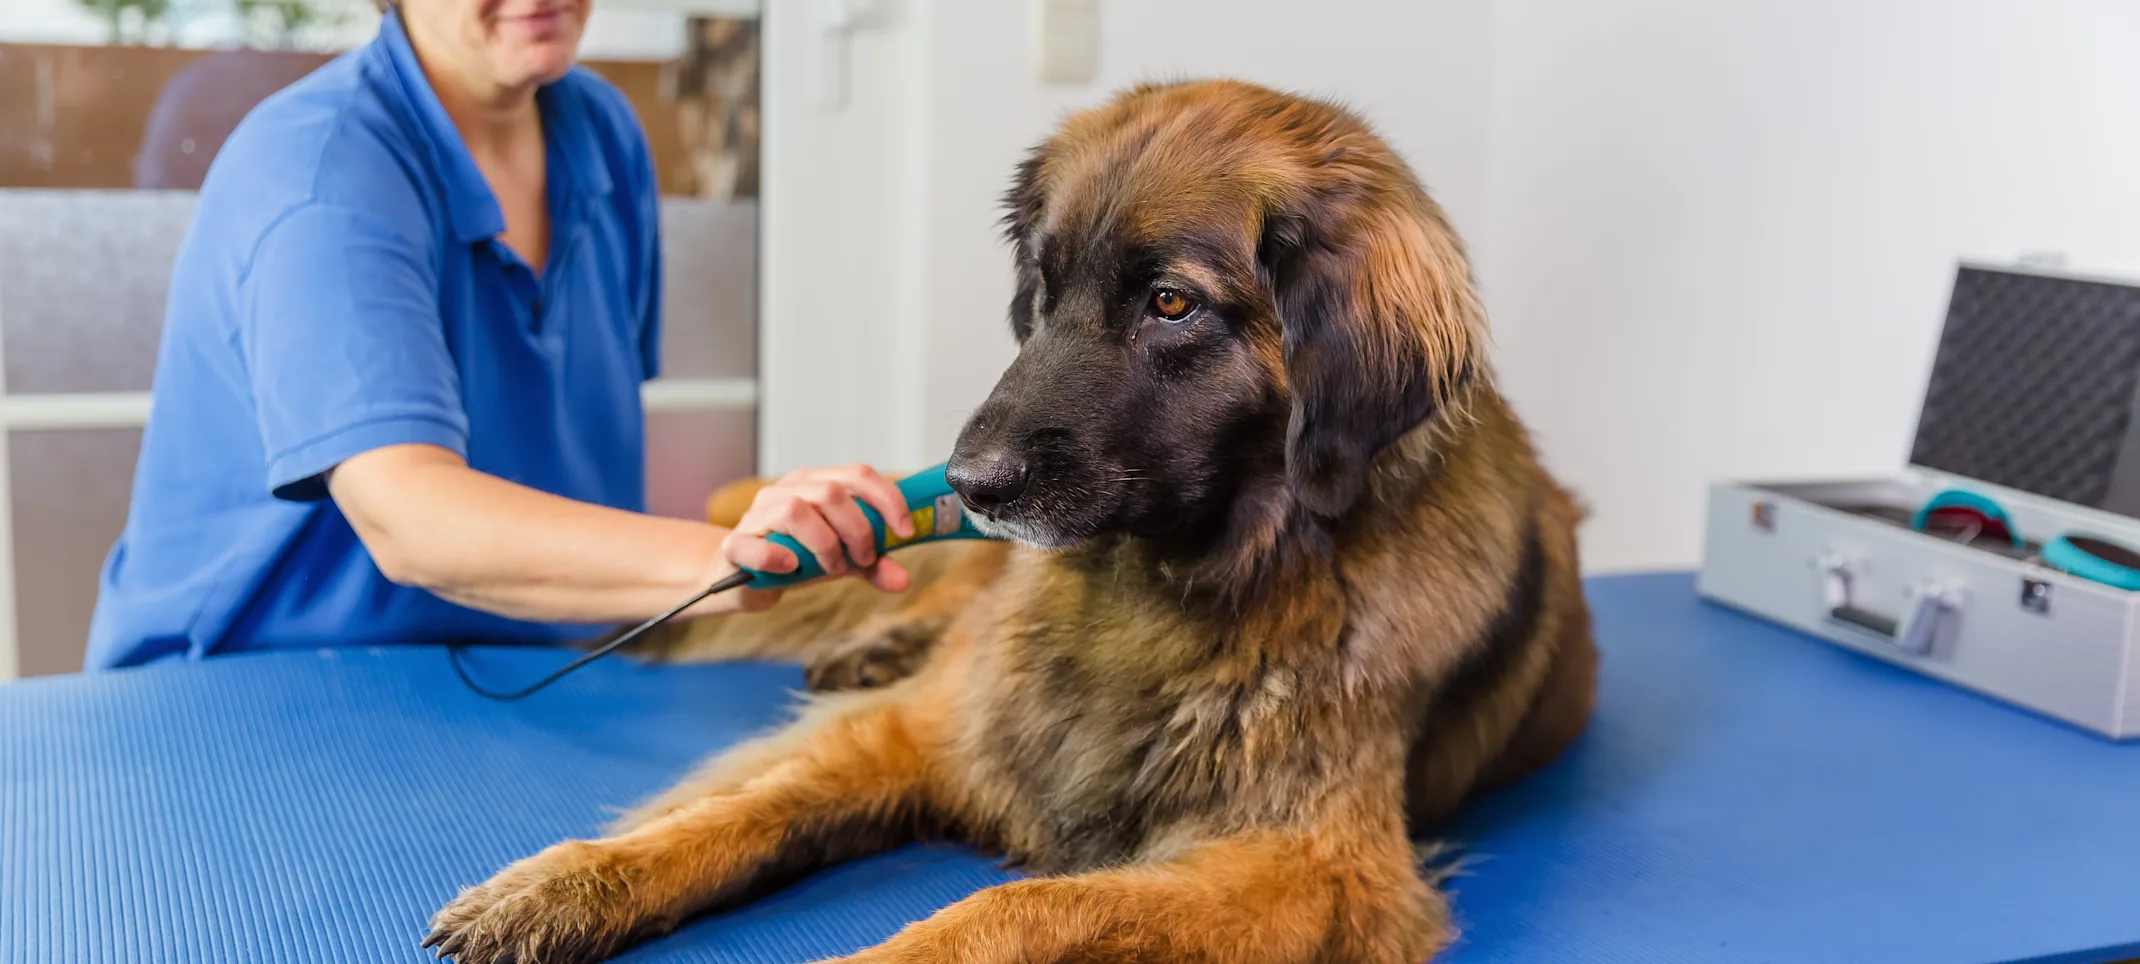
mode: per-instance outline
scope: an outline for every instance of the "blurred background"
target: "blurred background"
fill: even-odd
[[[693,516],[714,486],[746,473],[863,460],[898,470],[938,462],[1014,350],[1002,320],[1011,287],[995,209],[1014,162],[1068,112],[1139,80],[1226,75],[1339,100],[1362,111],[1410,160],[1469,242],[1495,330],[1498,372],[1555,469],[1594,506],[1583,548],[1592,571],[1690,567],[1699,557],[1703,489],[1712,479],[1881,476],[1901,469],[1957,261],[2033,262],[2140,277],[2140,5],[2118,0],[1325,0],[598,0],[582,54],[635,103],[658,155],[669,263],[667,377],[649,387],[653,508]],[[0,555],[0,678],[77,669],[100,561],[122,525],[171,262],[205,164],[246,108],[375,31],[370,0],[6,0],[0,7]]]
[[[0,678],[78,670],[102,560],[124,523],[172,261],[209,162],[234,125],[262,98],[374,35],[379,17],[370,0],[6,0],[0,9],[0,418],[7,432],[0,459],[0,632]],[[757,279],[760,35],[756,2],[597,3],[582,49],[586,64],[626,91],[646,126],[660,177],[668,273],[664,379],[649,387],[650,507],[660,513],[699,518],[711,489],[757,468]]]

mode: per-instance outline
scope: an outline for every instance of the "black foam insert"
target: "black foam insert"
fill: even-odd
[[[2136,400],[2140,400],[2140,287],[2103,281],[1965,266],[1959,269],[1912,450],[1914,464],[2083,505],[2140,515],[2140,423],[2135,420]]]

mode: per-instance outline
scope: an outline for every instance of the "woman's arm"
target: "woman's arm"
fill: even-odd
[[[873,538],[866,519],[851,500],[860,497],[877,509],[903,536],[912,528],[898,489],[873,470],[861,466],[795,473],[761,491],[735,532],[696,522],[651,516],[566,499],[476,471],[450,449],[404,443],[371,450],[344,460],[327,478],[330,493],[383,573],[396,584],[417,586],[460,604],[505,616],[536,621],[602,623],[639,620],[657,615],[739,567],[788,572],[797,564],[791,553],[758,537],[775,530],[791,533],[832,575],[853,572],[885,591],[903,591],[908,575],[895,561],[873,559]],[[746,589],[711,597],[685,613],[688,617],[764,607],[778,595]],[[848,555],[863,565],[860,571],[845,562]]]

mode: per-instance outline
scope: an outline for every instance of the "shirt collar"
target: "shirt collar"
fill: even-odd
[[[571,197],[608,195],[614,188],[601,146],[601,138],[593,126],[594,111],[584,85],[567,88],[561,81],[544,87],[537,92],[538,106],[542,113],[546,141],[551,157],[564,162],[551,168],[548,176],[563,179],[559,185]]]
[[[419,130],[437,173],[445,183],[447,204],[455,238],[462,243],[471,243],[498,235],[506,228],[501,207],[423,71],[399,16],[398,5],[389,5],[372,48],[373,58],[387,69]],[[546,175],[554,180],[549,193],[573,197],[583,194],[608,194],[613,188],[595,134],[588,127],[581,104],[563,104],[554,83],[536,92],[549,156],[564,163],[551,165]]]

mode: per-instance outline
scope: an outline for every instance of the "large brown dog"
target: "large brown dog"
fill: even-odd
[[[597,840],[561,843],[509,867],[438,912],[432,941],[467,963],[589,961],[800,872],[930,835],[1010,853],[1038,876],[977,893],[848,960],[859,962],[1424,962],[1454,935],[1445,902],[1424,877],[1412,842],[1470,794],[1548,761],[1583,728],[1596,664],[1578,577],[1575,504],[1541,468],[1483,359],[1483,322],[1459,241],[1401,160],[1356,117],[1333,107],[1239,83],[1143,86],[1071,119],[1020,168],[1007,219],[1020,279],[1011,314],[1021,353],[960,436],[950,475],[982,525],[1017,542],[912,549],[927,585],[904,598],[874,598],[852,580],[801,591],[769,613],[709,622],[678,645],[702,655],[792,654],[833,639],[830,667],[885,649],[921,657],[830,683],[882,683],[816,697],[785,730],[729,751]]]

